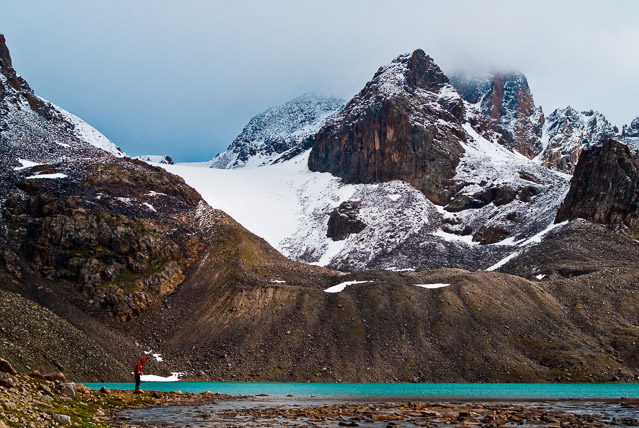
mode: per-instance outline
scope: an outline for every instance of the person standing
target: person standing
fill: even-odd
[[[135,391],[139,391],[139,387],[141,382],[142,369],[142,365],[147,361],[145,357],[142,357],[138,362],[134,371],[135,377]]]

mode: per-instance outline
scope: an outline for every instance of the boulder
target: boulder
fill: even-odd
[[[56,386],[56,387],[60,392],[62,394],[75,399],[75,398],[77,394],[77,389],[75,384],[70,382],[64,382],[66,383],[61,383]]]
[[[33,378],[45,380],[44,375],[38,370],[34,370],[29,373],[29,375],[32,379]]]
[[[46,385],[41,385],[38,387],[38,391],[40,391],[44,393],[49,396],[53,396],[53,393],[50,388]]]
[[[59,424],[64,425],[70,424],[71,420],[70,416],[56,413],[52,415],[53,420]]]
[[[17,386],[18,382],[16,377],[6,372],[0,372],[0,386],[3,386],[7,388],[11,388]]]
[[[12,375],[16,375],[17,373],[16,371],[7,360],[0,358],[0,372],[8,373],[8,374]]]
[[[66,382],[66,378],[64,374],[60,372],[52,372],[54,373],[45,374],[43,379],[57,383],[62,383]]]

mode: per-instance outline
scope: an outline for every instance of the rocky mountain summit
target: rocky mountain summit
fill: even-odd
[[[557,109],[546,118],[543,129],[543,136],[541,140],[542,151],[535,157],[540,163],[552,169],[568,173],[573,172],[582,151],[599,144],[606,139],[613,137],[618,134],[618,129],[610,124],[602,114],[591,110],[590,111],[578,112],[569,106],[564,109]]]
[[[544,120],[544,115],[541,107],[536,107],[526,77],[520,73],[498,73],[491,76],[455,75],[451,78],[451,82],[459,92],[464,100],[473,105],[474,109],[493,123],[504,138],[509,147],[530,158],[534,157],[541,151],[540,142]]]
[[[465,133],[462,127],[465,115],[465,107],[462,99],[450,84],[447,77],[435,63],[420,49],[411,54],[403,55],[395,59],[390,65],[380,68],[373,78],[347,105],[344,110],[328,121],[318,132],[308,162],[310,171],[329,172],[349,182],[362,183],[386,182],[398,179],[408,182],[424,192],[429,199],[440,204],[447,200],[452,191],[451,182],[463,150],[459,141]]]
[[[307,93],[280,106],[272,108],[252,118],[240,134],[231,144],[225,152],[219,154],[207,163],[212,168],[236,168],[246,166],[260,166],[279,162],[293,157],[308,149],[314,144],[315,135],[324,122],[343,108],[345,101],[341,99],[332,97],[325,97],[317,94]]]
[[[622,131],[622,141],[630,147],[635,151],[639,151],[639,117],[637,117],[628,125],[624,125]]]
[[[557,208],[568,186],[566,177],[552,172],[515,151],[493,122],[483,117],[480,99],[475,106],[465,101],[430,57],[418,50],[412,54],[400,56],[389,65],[381,68],[356,97],[348,103],[344,110],[329,120],[318,133],[308,161],[310,171],[329,171],[346,182],[364,184],[347,202],[358,207],[359,215],[350,208],[349,217],[370,226],[346,237],[341,250],[328,265],[346,270],[372,268],[420,268],[444,266],[478,269],[490,267],[516,242],[523,242],[552,223]],[[316,230],[329,220],[334,227],[337,211],[325,212],[324,217],[309,220]],[[407,189],[401,189],[391,180],[402,180],[422,192],[427,198],[411,197]],[[308,237],[300,233],[298,243],[304,247],[304,256],[310,255]],[[507,98],[519,98],[507,91],[496,105],[508,104]],[[395,194],[391,202],[382,202],[384,193]],[[366,183],[381,183],[376,189]]]

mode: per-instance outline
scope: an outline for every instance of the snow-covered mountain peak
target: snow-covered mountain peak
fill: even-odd
[[[582,150],[586,150],[607,138],[613,137],[617,132],[616,127],[612,126],[602,114],[592,110],[579,112],[570,106],[554,110],[545,120],[541,141],[542,151],[536,158],[539,163],[555,170],[572,173]]]
[[[259,166],[275,163],[293,157],[310,147],[314,141],[314,136],[326,120],[342,109],[345,103],[343,99],[322,96],[315,93],[307,93],[280,106],[271,108],[251,119],[225,152],[219,154],[207,163],[212,168],[231,168]]]
[[[639,116],[638,118],[633,119],[629,125],[624,125],[622,131],[622,142],[626,144],[633,150],[636,152],[639,151]]]
[[[76,116],[37,96],[22,77],[14,70],[4,36],[0,35],[0,141],[2,145],[3,161],[15,166],[19,165],[18,158],[40,163],[58,162],[67,159],[74,159],[80,157],[97,157],[109,154],[117,157],[126,156],[120,149],[97,130]]]
[[[509,72],[507,73],[483,74],[456,74],[451,79],[452,84],[460,93],[463,99],[469,103],[476,112],[489,120],[502,135],[506,144],[510,147],[530,158],[536,156],[540,151],[539,140],[541,136],[541,128],[544,122],[544,116],[541,107],[536,107],[525,75],[519,72]]]

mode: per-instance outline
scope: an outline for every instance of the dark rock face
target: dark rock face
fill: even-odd
[[[327,236],[336,241],[346,239],[351,234],[356,234],[362,231],[366,226],[366,224],[357,218],[359,206],[357,203],[348,201],[343,203],[331,213],[328,223]]]
[[[329,172],[351,183],[368,183],[389,181],[397,179],[404,180],[422,191],[428,198],[437,203],[445,201],[451,192],[450,183],[463,150],[458,140],[464,135],[459,122],[464,116],[464,102],[448,83],[448,79],[437,65],[420,49],[409,55],[400,56],[389,65],[381,68],[360,93],[349,102],[344,110],[329,121],[318,133],[309,158],[309,168],[313,171]],[[438,119],[451,123],[448,127],[437,126]]]
[[[639,230],[639,157],[627,146],[612,140],[606,140],[600,146],[596,146],[582,152],[572,178],[570,190],[559,210],[556,218],[557,222],[578,218],[582,218],[596,223],[612,225],[624,225],[634,230]]]
[[[478,106],[482,115],[490,119],[502,135],[510,147],[530,158],[536,156],[541,150],[540,140],[545,117],[541,109],[536,107],[526,78],[522,73],[499,73],[486,78],[480,78],[457,75],[452,78],[451,82],[459,91],[463,99]]]
[[[66,171],[69,179],[26,179],[18,183],[19,190],[9,196],[2,216],[9,226],[9,242],[30,262],[30,267],[44,277],[55,281],[68,281],[74,284],[87,300],[103,307],[120,321],[127,321],[145,311],[149,306],[172,292],[184,279],[184,271],[195,259],[204,246],[200,236],[190,228],[187,218],[200,201],[199,194],[184,184],[182,180],[138,161],[124,161],[118,162],[75,163],[70,165],[51,165],[32,168],[29,174]]]

